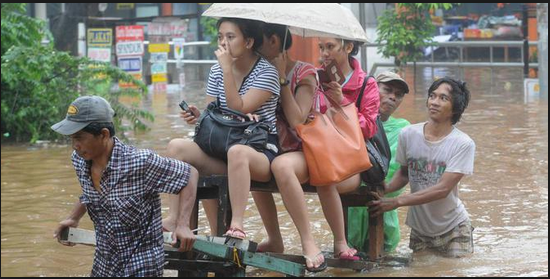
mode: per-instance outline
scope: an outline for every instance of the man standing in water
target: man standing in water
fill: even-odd
[[[398,144],[398,138],[400,133],[403,128],[410,125],[410,122],[402,118],[395,118],[391,116],[400,106],[405,96],[409,91],[408,85],[398,74],[391,72],[384,72],[378,75],[376,79],[380,93],[380,115],[392,155],[388,172],[385,180],[388,184],[393,177],[395,172],[400,168],[400,164],[396,162],[395,156]],[[362,251],[368,252],[368,232],[369,228],[367,207],[350,207],[348,210],[348,240],[353,247],[357,247]],[[389,252],[395,250],[400,240],[400,227],[397,208],[384,213],[384,251]],[[386,193],[385,197],[398,197],[403,191],[403,189],[393,193]]]
[[[163,234],[162,236],[160,192],[179,195],[181,205],[178,211],[177,227],[173,235],[174,242],[181,240],[180,251],[187,251],[192,249],[195,237],[189,227],[191,213],[195,202],[198,179],[198,172],[189,164],[176,160],[162,157],[148,150],[142,150],[126,145],[116,138],[113,123],[114,111],[106,100],[97,96],[85,96],[77,99],[70,105],[65,119],[52,126],[52,130],[71,137],[73,149],[72,161],[82,188],[82,195],[68,218],[60,223],[53,236],[59,239],[61,231],[69,227],[77,227],[84,214],[88,212],[94,224],[97,244],[91,276],[162,276],[164,263]],[[61,243],[70,246],[74,244],[68,243]]]
[[[427,106],[429,111],[429,121],[403,128],[400,135],[396,159],[401,166],[390,183],[385,186],[385,193],[395,192],[410,183],[411,193],[394,198],[385,198],[369,203],[369,212],[375,216],[402,206],[410,206],[406,222],[411,228],[410,247],[414,252],[426,249],[432,249],[450,257],[459,257],[473,253],[472,226],[467,211],[458,196],[458,186],[462,177],[473,174],[475,144],[471,138],[454,126],[460,119],[469,102],[470,94],[464,82],[445,77],[434,82],[428,90]]]

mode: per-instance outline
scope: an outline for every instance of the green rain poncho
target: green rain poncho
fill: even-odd
[[[357,248],[359,251],[368,252],[368,210],[364,207],[350,207],[348,213],[348,241],[351,246]],[[407,120],[390,117],[383,125],[389,142],[392,156],[390,163],[390,167],[385,182],[389,183],[393,177],[394,173],[401,167],[395,160],[395,156],[398,144],[398,140],[399,134],[402,129],[410,124]],[[394,251],[400,240],[400,230],[397,209],[384,213],[384,251],[389,252]],[[403,192],[404,188],[395,192],[386,194],[385,197],[397,197]]]

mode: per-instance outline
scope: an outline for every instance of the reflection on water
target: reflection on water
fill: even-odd
[[[460,193],[476,228],[474,233],[475,255],[462,259],[446,259],[428,253],[415,255],[413,264],[409,268],[381,269],[364,275],[342,270],[329,269],[325,274],[331,276],[536,276],[548,276],[548,104],[537,102],[524,104],[521,69],[492,70],[486,69],[466,69],[463,74],[472,92],[472,102],[458,127],[473,138],[477,145],[475,175],[464,179]],[[2,276],[81,276],[89,274],[93,257],[93,249],[86,247],[63,247],[51,238],[52,233],[57,223],[67,216],[80,191],[70,160],[70,146],[50,144],[36,147],[20,146],[2,146],[1,159],[1,210],[2,214],[1,247],[2,254],[1,263]],[[200,71],[190,68],[187,86],[183,92],[151,93],[141,104],[156,115],[156,121],[149,132],[128,135],[134,145],[164,154],[169,140],[176,137],[189,137],[194,130],[178,118],[178,103],[181,99],[204,108],[204,77],[207,69],[203,67]],[[425,104],[427,87],[431,84],[431,69],[418,69],[425,78],[417,78],[416,93],[408,94],[397,114],[415,123],[426,120]],[[311,216],[313,233],[324,251],[332,251],[332,237],[316,196],[308,195],[307,200]],[[287,252],[299,254],[301,250],[298,234],[278,195],[275,196]],[[265,235],[260,218],[251,201],[245,226],[252,240],[261,241]],[[403,225],[401,242],[398,251],[407,253],[409,228]],[[434,76],[461,75],[457,69],[434,69]],[[79,227],[92,229],[91,221],[85,216]],[[250,269],[249,275],[273,275]],[[400,211],[400,220],[404,223],[406,207]],[[412,85],[412,72],[407,72],[406,79]],[[207,227],[202,216],[200,227]]]

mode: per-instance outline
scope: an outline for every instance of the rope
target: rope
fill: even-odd
[[[241,266],[241,261],[239,257],[237,248],[235,247],[233,247],[233,262],[236,263],[239,268],[243,268],[242,264]]]

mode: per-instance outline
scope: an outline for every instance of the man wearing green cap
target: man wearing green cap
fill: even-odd
[[[82,188],[82,193],[70,216],[59,224],[53,235],[59,239],[60,232],[68,227],[77,227],[82,217],[87,211],[94,224],[97,244],[91,276],[162,276],[164,263],[163,234],[162,236],[160,192],[179,195],[181,206],[178,211],[177,227],[173,235],[174,242],[181,240],[180,251],[191,251],[195,237],[189,227],[191,213],[195,202],[198,179],[198,172],[189,164],[176,160],[162,157],[149,150],[142,150],[124,144],[116,137],[113,122],[114,111],[106,100],[97,96],[84,96],[78,98],[70,105],[65,119],[52,126],[53,130],[71,138],[73,150],[72,161]],[[62,243],[71,247],[71,243]]]
[[[391,116],[397,109],[403,101],[405,94],[409,93],[409,88],[406,82],[398,75],[392,72],[383,72],[376,77],[380,93],[380,107],[379,112],[390,147],[391,155],[390,166],[385,180],[388,184],[393,177],[394,173],[401,166],[396,161],[395,155],[397,150],[399,133],[405,127],[410,125],[410,122],[405,119],[399,118],[395,118]],[[366,208],[362,207],[350,207],[348,213],[348,237],[350,244],[362,251],[368,252],[368,212]],[[394,251],[400,240],[400,230],[397,209],[395,209],[384,213],[383,217],[384,221],[384,251],[389,252]],[[403,191],[403,189],[395,192],[386,194],[385,197],[398,197]]]

